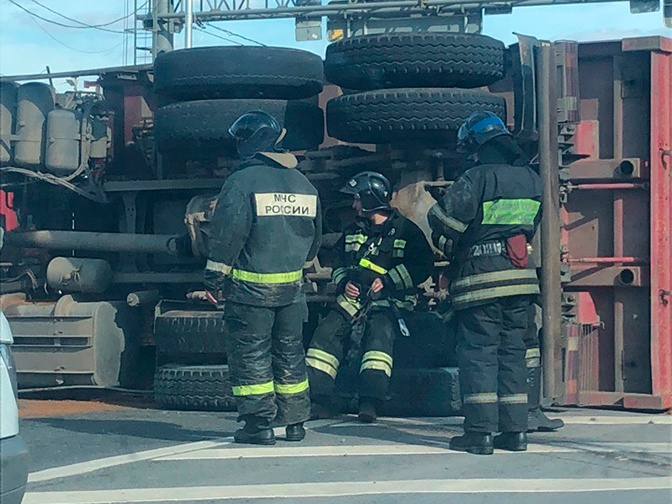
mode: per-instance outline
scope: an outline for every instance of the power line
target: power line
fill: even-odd
[[[238,37],[244,40],[266,47],[266,45],[260,42],[255,40],[236,33],[229,30],[224,29],[213,24],[208,23],[208,27],[209,26],[217,30],[228,34],[232,36]]]
[[[194,29],[201,32],[209,35],[216,38],[238,45],[243,45],[243,44],[237,41],[224,37],[218,35],[207,31],[205,29],[199,28],[197,25]]]
[[[134,15],[141,9],[145,7],[149,2],[149,0],[142,5],[135,11],[131,13],[124,13],[124,16],[121,17],[108,22],[95,25],[92,25],[64,15],[35,0],[29,0],[47,10],[67,20],[75,22],[83,26],[81,28],[92,28],[101,29],[105,27],[127,19]],[[78,28],[77,26],[72,28]]]
[[[46,35],[59,44],[69,49],[80,53],[91,54],[97,54],[109,52],[119,47],[124,43],[122,42],[110,48],[102,50],[96,51],[89,51],[76,48],[69,45],[63,42],[55,37],[32,17],[31,18],[33,21]],[[15,3],[11,0],[8,0],[13,3]]]
[[[96,25],[92,25],[64,15],[39,2],[36,0],[29,0],[48,11],[57,15],[65,19],[79,24],[81,26],[75,26],[59,22],[52,19],[49,19],[32,12],[23,6],[19,4],[14,0],[9,0],[10,3],[27,13],[31,16],[52,24],[66,28],[77,29],[95,29],[106,32],[123,34],[124,31],[105,28],[103,27],[111,25],[129,18],[137,13],[137,11],[108,22]],[[145,4],[137,9],[139,10],[148,4],[146,1]]]
[[[43,17],[29,10],[25,7],[19,4],[14,0],[9,0],[10,3],[19,8],[31,16],[31,17],[36,18],[49,23],[59,26],[67,28],[79,28],[77,29],[88,28],[83,26],[74,26],[61,23],[60,22]],[[105,31],[109,31],[115,33],[123,33],[123,32],[104,29],[100,28]]]

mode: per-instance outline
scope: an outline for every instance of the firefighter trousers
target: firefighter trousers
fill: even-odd
[[[305,301],[281,307],[260,307],[235,303],[227,303],[224,310],[227,344],[228,362],[233,390],[239,414],[239,420],[260,419],[274,420],[281,425],[300,423],[310,418],[310,401],[302,336],[302,326],[306,311]]]
[[[465,418],[464,427],[466,432],[490,433],[495,432],[527,432],[527,407],[528,399],[527,372],[525,359],[526,347],[524,340],[528,329],[529,306],[532,302],[531,296],[512,296],[500,298],[486,304],[462,310],[457,312],[458,354],[460,373],[460,383]]]
[[[345,356],[353,327],[352,319],[339,309],[332,309],[318,325],[306,354],[306,359],[310,384],[311,397],[315,402],[322,403],[332,400],[338,368]],[[393,365],[393,344],[398,331],[398,324],[390,308],[374,309],[368,313],[363,337],[361,343],[361,360],[358,387],[359,396],[385,400]]]

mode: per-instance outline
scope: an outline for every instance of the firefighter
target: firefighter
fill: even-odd
[[[471,115],[458,130],[458,151],[468,154],[475,165],[463,173],[445,192],[430,210],[428,216],[434,244],[454,263],[455,273],[449,288],[452,304],[456,313],[460,382],[465,419],[463,436],[451,438],[450,449],[479,454],[492,454],[494,447],[514,451],[527,450],[528,406],[524,339],[528,328],[528,310],[539,291],[537,274],[528,254],[528,246],[540,221],[542,186],[540,178],[529,165],[529,160],[515,143],[501,119],[492,113],[481,112]],[[501,432],[493,441],[492,432]]]
[[[237,443],[275,444],[271,422],[286,426],[286,440],[301,441],[306,434],[302,423],[310,417],[310,402],[302,336],[302,324],[307,315],[307,306],[301,289],[304,264],[315,258],[321,239],[321,212],[317,191],[304,175],[296,170],[297,160],[293,155],[282,151],[279,145],[286,132],[272,116],[258,110],[241,115],[229,129],[242,161],[238,170],[228,177],[218,197],[211,223],[209,255],[205,271],[206,285],[212,290],[221,290],[226,302],[224,312],[228,357],[232,386],[239,414],[238,420],[246,424],[233,435]]]
[[[542,378],[540,336],[536,322],[536,309],[535,304],[531,304],[528,310],[528,329],[526,333],[525,340],[526,351],[525,358],[527,370],[528,396],[528,432],[550,432],[555,431],[563,427],[564,423],[562,419],[554,419],[548,418],[542,410],[540,406]]]
[[[433,255],[428,242],[420,228],[390,207],[391,185],[383,175],[370,171],[356,174],[340,192],[353,196],[353,207],[357,213],[355,221],[347,227],[335,247],[339,255],[333,270],[332,281],[336,285],[337,297],[335,304],[318,326],[306,353],[314,418],[325,418],[334,414],[333,392],[335,380],[340,364],[344,359],[354,324],[364,324],[364,333],[358,348],[361,353],[359,377],[359,420],[366,423],[374,422],[386,395],[393,367],[393,341],[401,334],[409,335],[402,313],[413,308],[417,301],[417,286],[430,276],[433,263]]]

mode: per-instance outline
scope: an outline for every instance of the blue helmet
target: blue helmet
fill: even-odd
[[[491,112],[475,112],[464,121],[458,130],[457,139],[457,148],[458,152],[469,154],[473,154],[486,142],[496,137],[504,135],[508,136],[512,136],[510,132],[500,117]]]

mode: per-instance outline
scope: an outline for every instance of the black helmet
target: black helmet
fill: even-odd
[[[236,141],[237,150],[241,157],[246,158],[252,157],[259,152],[263,152],[274,151],[278,149],[278,145],[284,136],[285,131],[274,117],[267,113],[262,111],[252,111],[242,115],[235,120],[228,130],[229,135]]]
[[[390,208],[391,190],[391,185],[387,178],[379,173],[371,171],[365,171],[356,175],[347,182],[340,192],[358,197],[360,199],[363,211],[367,212],[388,209]]]
[[[460,127],[457,136],[457,151],[463,153],[472,154],[478,150],[478,148],[488,141],[496,137],[503,135],[512,136],[502,119],[492,112],[475,112],[464,121]]]

